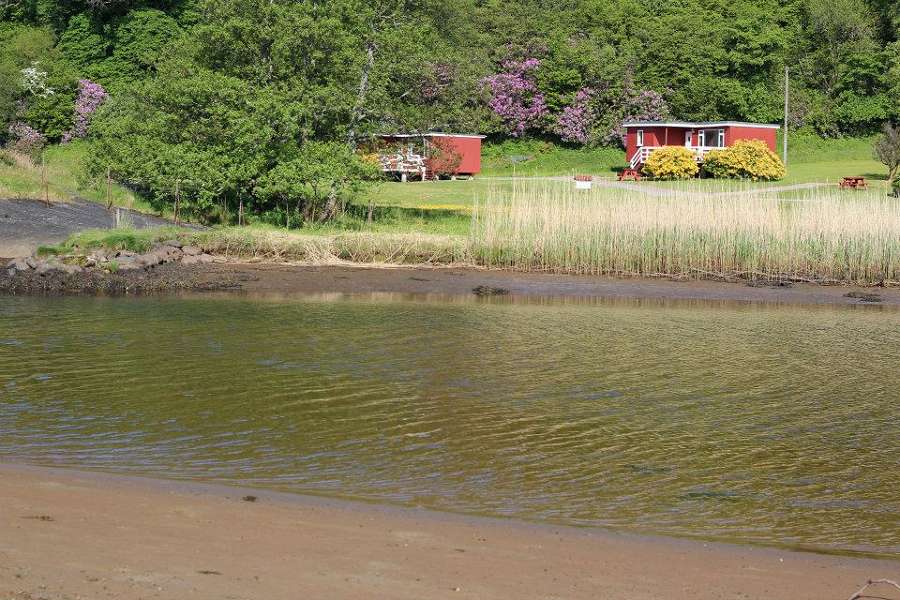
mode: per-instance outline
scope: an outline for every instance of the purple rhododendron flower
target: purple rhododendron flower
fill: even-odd
[[[540,59],[530,58],[522,61],[510,60],[502,62],[503,71],[487,77],[481,81],[489,89],[491,96],[488,105],[492,111],[502,119],[512,136],[519,137],[529,129],[534,127],[546,116],[548,111],[543,94],[539,91],[534,79],[534,72],[540,65]]]
[[[75,103],[75,112],[73,129],[64,133],[62,141],[67,142],[73,139],[82,138],[86,137],[90,121],[93,115],[96,111],[108,98],[108,94],[100,84],[82,78],[79,82],[79,93]]]
[[[652,90],[636,89],[627,83],[622,95],[620,110],[621,118],[616,121],[604,140],[608,143],[616,142],[625,145],[625,130],[622,123],[629,121],[660,121],[669,117],[669,107],[661,94]]]
[[[8,132],[16,139],[11,143],[14,150],[23,154],[34,155],[43,147],[46,142],[46,138],[37,130],[22,122],[15,122],[9,125]]]
[[[585,144],[589,141],[591,128],[594,120],[594,114],[590,104],[595,94],[594,90],[586,87],[578,91],[572,104],[564,108],[557,121],[557,132],[563,141]]]

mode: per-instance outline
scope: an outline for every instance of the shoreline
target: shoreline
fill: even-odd
[[[870,579],[897,577],[900,561],[841,556],[523,522],[215,484],[177,481],[0,462],[0,593],[17,599],[97,597],[222,598],[607,598],[694,600],[748,596],[774,598],[846,599]]]
[[[280,297],[315,294],[404,294],[420,296],[473,296],[476,288],[508,298],[533,298],[730,302],[734,303],[884,307],[900,308],[900,288],[876,288],[860,286],[831,286],[801,283],[781,285],[758,282],[729,282],[710,280],[679,280],[664,278],[621,277],[522,272],[476,268],[467,266],[409,266],[358,264],[319,265],[266,262],[226,262],[200,265],[164,264],[152,269],[106,275],[96,272],[10,275],[0,270],[0,293],[19,295],[128,295],[182,292],[217,292]]]

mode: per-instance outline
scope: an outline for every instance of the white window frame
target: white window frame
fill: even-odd
[[[644,144],[644,130],[640,129],[636,131],[636,145],[641,148]]]
[[[716,129],[701,129],[699,132],[698,145],[702,147],[710,147],[725,148],[725,129],[721,128]],[[716,131],[716,142],[720,145],[716,146],[708,146],[706,138],[706,131]]]

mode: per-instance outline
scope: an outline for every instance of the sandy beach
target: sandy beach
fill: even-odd
[[[644,536],[439,513],[265,491],[17,465],[2,464],[0,472],[0,599],[74,600],[78,598],[265,599],[327,598],[456,599],[713,599],[732,598],[847,599],[869,579],[900,576],[900,562],[845,557]],[[883,597],[899,598],[888,590],[878,590]]]

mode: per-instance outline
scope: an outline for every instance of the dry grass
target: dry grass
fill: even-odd
[[[587,193],[553,187],[517,185],[511,192],[491,192],[474,207],[470,251],[474,260],[484,266],[516,269],[595,274],[663,275],[683,277],[744,276],[846,283],[871,284],[900,281],[900,202],[881,193],[846,192],[833,187],[804,191],[787,200],[771,195],[716,195],[723,190],[707,188],[704,193],[686,193],[673,190],[650,196],[627,190],[600,188]]]
[[[468,257],[465,237],[416,234],[353,233],[335,235],[308,235],[261,230],[233,228],[226,228],[194,233],[190,237],[208,251],[227,256],[243,258],[255,258],[277,261],[293,261],[326,264],[342,262],[402,264],[449,264],[466,262]]]
[[[511,188],[496,188],[475,204],[469,237],[412,233],[359,232],[314,235],[268,229],[227,227],[201,231],[85,232],[70,242],[83,247],[117,243],[126,234],[151,242],[175,235],[208,251],[234,258],[329,264],[344,262],[399,265],[422,264],[456,264],[520,270],[586,274],[661,276],[688,278],[764,278],[867,285],[895,285],[900,279],[900,201],[881,192],[847,192],[834,187],[792,191],[789,197],[760,193],[758,186],[735,194],[735,185],[703,187],[704,193],[648,187],[648,192],[604,187],[586,193],[554,184],[518,183]]]

